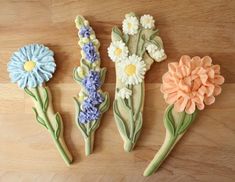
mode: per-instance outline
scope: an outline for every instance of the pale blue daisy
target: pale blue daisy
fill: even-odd
[[[47,47],[41,44],[31,44],[23,47],[13,54],[8,65],[8,71],[12,82],[17,83],[19,87],[23,88],[27,87],[28,88],[33,88],[39,86],[40,86],[45,82],[52,78],[52,74],[54,73],[56,65],[54,61],[54,56],[53,58],[54,53]]]

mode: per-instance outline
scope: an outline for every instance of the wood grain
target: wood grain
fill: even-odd
[[[220,182],[235,181],[235,120],[233,115],[235,111],[235,33],[235,1],[227,0],[193,1],[184,0],[180,1],[124,1],[84,0],[78,1],[42,0],[20,1],[0,0],[0,154],[0,181],[6,182],[17,181],[107,181],[178,181],[182,182],[197,181],[216,181]],[[90,21],[101,43],[101,49],[102,65],[108,67],[108,74],[103,90],[109,91],[113,99],[115,78],[114,65],[108,58],[106,51],[110,41],[111,28],[115,25],[121,25],[124,14],[133,11],[139,14],[150,13],[157,19],[157,25],[164,43],[168,59],[161,63],[154,64],[146,77],[146,94],[143,130],[134,152],[128,153],[123,152],[123,144],[113,119],[112,108],[104,115],[101,125],[96,134],[95,150],[93,155],[85,158],[83,139],[74,122],[74,105],[72,97],[78,93],[79,87],[72,79],[72,69],[78,65],[80,57],[80,51],[77,45],[76,29],[74,23],[74,19],[77,14],[82,14]],[[223,93],[216,98],[216,103],[200,113],[195,122],[160,169],[157,174],[147,178],[142,177],[143,171],[161,145],[165,134],[162,120],[163,112],[166,106],[159,89],[162,74],[167,70],[167,63],[178,60],[183,54],[204,56],[208,55],[213,58],[213,62],[221,65],[226,81],[223,87]],[[74,164],[68,169],[58,154],[47,132],[37,124],[31,111],[32,103],[31,99],[20,90],[15,84],[11,84],[6,70],[8,61],[13,51],[26,44],[34,42],[42,43],[48,46],[54,51],[57,65],[57,70],[53,78],[49,83],[53,96],[55,110],[61,113],[64,121],[65,129],[65,138],[75,160]]]

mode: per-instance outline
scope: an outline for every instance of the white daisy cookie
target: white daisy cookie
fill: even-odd
[[[133,13],[127,13],[122,23],[122,32],[117,26],[113,27],[111,37],[112,41],[108,49],[108,55],[115,64],[116,76],[116,90],[113,110],[116,123],[121,136],[124,142],[124,151],[130,152],[134,147],[140,134],[143,122],[142,114],[143,116],[144,96],[144,78],[147,71],[151,66],[154,61],[159,62],[167,58],[166,57],[163,46],[163,42],[159,36],[158,30],[154,26],[154,21],[153,17],[147,14],[142,16],[140,18]]]

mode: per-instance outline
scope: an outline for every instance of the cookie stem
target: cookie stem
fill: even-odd
[[[134,147],[135,144],[130,141],[132,140],[125,140],[124,143],[124,150],[127,152],[131,152]]]
[[[92,152],[92,150],[93,146],[91,145],[93,145],[92,142],[91,136],[87,136],[89,137],[85,138],[85,155],[87,156],[91,154]]]
[[[52,138],[60,154],[64,160],[67,165],[70,165],[72,162],[72,158],[70,154],[64,147],[61,142],[60,137],[56,137],[54,128],[53,127],[50,121],[46,111],[43,108],[43,103],[41,95],[38,87],[35,88],[35,93],[36,99],[40,107],[40,111],[39,111],[42,115],[43,116],[46,127],[51,135]],[[45,87],[44,89],[46,89]]]
[[[168,139],[166,138],[168,137],[166,137],[164,142],[160,149],[157,153],[154,158],[145,170],[143,175],[145,176],[149,176],[153,174],[154,172],[158,170],[158,169],[162,163],[166,158],[169,154],[172,149],[176,143],[177,141],[177,137],[173,137],[173,136]]]
[[[143,176],[148,176],[152,175],[155,171],[157,171],[160,166],[167,157],[176,144],[184,134],[192,123],[196,117],[197,111],[191,114],[187,114],[186,112],[176,112],[173,108],[175,107],[172,105],[168,106],[168,107],[165,112],[164,120],[164,124],[166,128],[166,134],[164,142],[160,149],[157,153],[144,172]]]

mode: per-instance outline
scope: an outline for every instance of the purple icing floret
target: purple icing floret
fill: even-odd
[[[95,92],[96,91],[100,88],[101,84],[100,80],[100,76],[99,72],[95,71],[90,71],[88,75],[89,76],[86,76],[82,82],[83,85],[88,92],[89,93]]]
[[[96,107],[104,101],[104,99],[101,93],[95,92],[94,92],[90,94],[88,98],[84,100],[82,104],[82,108],[85,109],[92,107]]]
[[[104,101],[104,98],[100,92],[98,92],[98,88],[99,89],[101,85],[100,78],[100,73],[92,70],[93,71],[90,71],[88,75],[83,79],[82,83],[88,93],[88,97],[83,101],[82,106],[82,110],[79,115],[78,120],[78,122],[82,123],[86,123],[94,121],[98,121],[96,120],[99,119],[101,112],[100,114],[99,108],[98,110],[100,104]]]
[[[91,27],[85,26],[81,28],[79,32],[79,34],[83,37],[89,38],[88,37],[90,36],[91,32]]]
[[[92,104],[94,105],[98,105],[102,103],[104,100],[104,98],[101,93],[97,92],[94,92],[90,93],[88,100],[89,99],[90,99]]]
[[[86,123],[98,120],[100,116],[100,113],[99,109],[98,109],[95,107],[91,107],[86,109],[85,110],[80,112],[79,117],[79,122],[82,123]]]
[[[82,49],[83,49],[84,53],[85,51],[86,59],[93,63],[94,62],[99,59],[99,56],[97,52],[96,53],[96,49],[92,42],[88,42],[90,43],[85,44]]]

